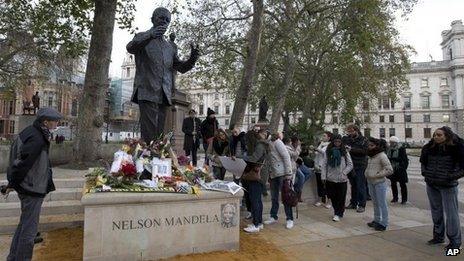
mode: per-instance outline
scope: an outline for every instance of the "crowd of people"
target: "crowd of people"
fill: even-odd
[[[294,208],[298,202],[303,202],[302,195],[305,182],[312,178],[316,179],[318,200],[313,206],[333,209],[333,222],[341,222],[346,209],[361,213],[365,212],[367,201],[372,201],[374,215],[371,222],[365,224],[378,231],[385,231],[389,225],[387,195],[389,179],[392,193],[391,203],[408,204],[407,176],[409,161],[405,148],[397,137],[391,136],[388,140],[362,136],[358,126],[350,124],[345,127],[345,136],[326,131],[321,134],[317,146],[302,144],[296,136],[288,136],[278,132],[271,134],[257,124],[246,132],[237,128],[226,130],[220,129],[215,118],[215,112],[208,108],[207,118],[202,122],[197,118],[194,109],[189,112],[190,117],[184,120],[185,146],[186,155],[192,155],[192,165],[197,166],[196,152],[201,142],[206,153],[205,164],[211,166],[215,178],[224,180],[226,172],[220,161],[219,156],[244,159],[248,165],[241,177],[233,177],[234,182],[241,184],[245,191],[243,203],[248,212],[245,218],[253,222],[243,230],[250,233],[260,232],[265,226],[277,223],[281,198],[286,218],[286,229],[292,229],[294,225]],[[433,237],[428,243],[433,244],[444,243],[445,230],[449,240],[448,248],[460,247],[461,241],[457,194],[457,180],[464,176],[464,141],[448,127],[442,127],[435,131],[429,143],[423,147],[420,159],[422,172],[425,179],[434,224]],[[270,193],[271,199],[271,207],[268,218],[263,221],[263,205],[262,198]],[[349,184],[351,193],[348,206],[346,202]],[[398,190],[398,182],[400,187],[400,194]]]

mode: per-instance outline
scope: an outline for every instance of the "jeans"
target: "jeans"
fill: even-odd
[[[351,197],[350,204],[364,208],[366,205],[366,179],[364,175],[365,168],[358,168],[358,169],[354,169],[350,175],[349,174],[349,179],[351,186]]]
[[[374,221],[383,226],[386,227],[388,226],[388,209],[386,197],[387,184],[385,180],[382,182],[376,184],[368,183],[374,209]]]
[[[444,240],[445,228],[444,212],[446,217],[446,233],[452,247],[457,248],[461,246],[461,237],[460,222],[458,208],[458,186],[450,187],[439,187],[427,184],[426,188],[431,208],[432,217],[434,225],[433,230],[433,238],[440,240]]]
[[[317,190],[318,197],[320,197],[322,203],[326,203],[326,196],[327,194],[325,186],[323,182],[322,183],[321,174],[320,172],[316,172],[316,176]]]
[[[403,202],[407,202],[407,186],[405,182],[399,182],[401,190],[401,201]],[[393,200],[398,201],[398,190],[397,185],[398,181],[391,181],[391,187],[393,196]]]
[[[299,166],[296,173],[296,177],[294,187],[295,191],[301,193],[305,182],[309,180],[311,177],[313,173],[313,170],[304,165]]]
[[[250,182],[242,179],[241,182],[242,186],[244,189],[244,199],[246,208],[248,212],[251,212],[251,205],[250,190],[249,186]],[[260,186],[262,187],[262,185]],[[262,192],[262,188],[261,189]]]
[[[270,179],[270,184],[271,196],[272,206],[270,212],[270,216],[275,219],[277,220],[278,218],[279,200],[279,196],[282,186],[284,177],[282,175],[281,177],[277,177],[272,179]],[[292,207],[284,204],[284,208],[287,220],[293,220],[293,214]]]
[[[330,181],[326,181],[326,186],[327,196],[331,199],[333,208],[334,210],[334,215],[336,215],[343,218],[345,207],[346,196],[347,190],[347,182],[336,183]]]
[[[226,173],[226,169],[223,167],[221,167],[213,166],[213,175],[215,179],[224,180],[225,174]]]
[[[41,208],[44,198],[34,197],[27,195],[22,194],[18,194],[21,203],[21,213],[20,220],[11,243],[10,252],[7,258],[7,261],[25,260],[31,260],[33,252],[34,244],[34,240],[37,233],[40,215]]]
[[[207,155],[207,150],[209,145],[204,139],[203,146],[205,153],[205,160],[204,164],[209,165],[209,159]]]
[[[258,181],[247,181],[248,185],[247,184],[248,188],[249,197],[251,205],[251,211],[253,219],[253,224],[256,226],[263,223],[262,216],[263,211],[262,194],[262,188],[263,188],[262,184]]]

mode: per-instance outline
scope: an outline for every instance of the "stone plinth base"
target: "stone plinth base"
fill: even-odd
[[[87,194],[83,196],[82,203],[85,208],[84,235],[84,247],[83,260],[154,260],[184,254],[225,250],[239,250],[240,199],[243,195],[243,191],[233,195],[228,193],[201,191],[200,196],[183,194],[163,193],[105,193]]]

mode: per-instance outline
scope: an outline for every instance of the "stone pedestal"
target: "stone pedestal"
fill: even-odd
[[[85,208],[84,233],[84,247],[83,260],[154,260],[184,254],[225,250],[239,250],[240,199],[243,195],[242,191],[234,195],[227,193],[207,191],[202,191],[199,196],[186,194],[164,193],[92,193],[82,196],[82,203]]]
[[[164,132],[167,133],[173,130],[173,137],[172,142],[174,151],[179,155],[183,154],[184,135],[182,131],[182,125],[184,118],[188,116],[189,107],[190,103],[187,101],[186,94],[177,90],[176,90],[175,94],[172,100],[173,105],[169,108],[166,117]]]

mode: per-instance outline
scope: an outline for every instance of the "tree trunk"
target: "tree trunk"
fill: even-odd
[[[253,18],[250,30],[248,34],[249,36],[247,48],[247,56],[244,62],[243,74],[240,86],[237,92],[233,111],[230,123],[230,128],[233,128],[235,125],[240,126],[242,125],[249,96],[252,88],[253,80],[256,71],[257,61],[260,45],[262,30],[262,21],[264,9],[263,0],[253,0]]]
[[[287,94],[290,88],[293,76],[295,69],[295,58],[293,52],[289,51],[287,58],[287,62],[283,81],[283,85],[279,92],[277,97],[276,104],[273,109],[269,127],[271,133],[275,133],[278,129],[280,121],[281,116],[284,109]]]
[[[101,136],[101,129],[103,125],[105,94],[109,84],[108,74],[111,57],[113,32],[114,28],[117,0],[95,0],[95,9],[91,40],[89,49],[84,86],[84,94],[80,102],[78,120],[78,131],[75,150],[75,158],[80,162],[90,162],[99,158],[100,154]]]

